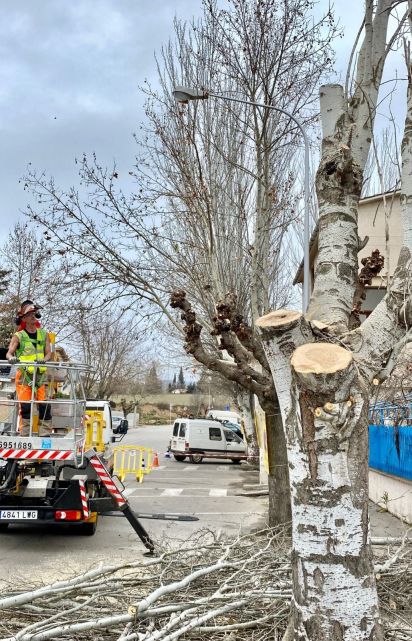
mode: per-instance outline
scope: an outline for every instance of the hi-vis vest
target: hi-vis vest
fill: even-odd
[[[25,330],[21,330],[15,333],[19,340],[19,345],[16,351],[17,358],[21,361],[32,361],[34,362],[40,359],[44,359],[46,344],[46,331],[43,329],[37,329],[36,335],[36,339],[31,339]],[[35,367],[28,366],[23,369],[30,374],[34,374]],[[38,373],[42,374],[46,371],[46,367],[38,367]]]

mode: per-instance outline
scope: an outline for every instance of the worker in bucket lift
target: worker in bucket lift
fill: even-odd
[[[20,361],[30,361],[41,363],[49,361],[52,355],[49,337],[47,333],[41,326],[39,320],[41,316],[39,312],[40,307],[36,306],[32,301],[27,300],[22,303],[15,320],[18,327],[10,342],[6,356],[10,363],[14,364]],[[31,403],[23,401],[29,401],[33,398],[38,402],[39,424],[39,436],[49,436],[52,430],[50,405],[44,402],[46,398],[45,378],[47,371],[46,367],[37,367],[24,365],[18,368],[16,375],[16,387],[17,397],[20,402],[20,436],[30,436],[30,425]],[[33,394],[33,384],[35,389]]]

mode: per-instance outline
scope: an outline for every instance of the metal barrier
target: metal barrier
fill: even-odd
[[[412,426],[407,426],[369,425],[369,466],[372,468],[394,476],[412,481]]]
[[[395,399],[390,402],[386,401],[381,401],[370,404],[369,415],[369,423],[375,425],[412,426],[412,394],[407,394],[398,399]]]
[[[85,434],[83,419],[86,402],[81,376],[90,372],[90,366],[79,363],[49,361],[45,363],[23,361],[13,364],[5,360],[0,360],[0,459],[24,459],[73,460],[77,468],[83,465]],[[29,397],[18,398],[18,391],[15,378],[18,371],[30,374]],[[51,411],[51,419],[42,419],[41,432],[38,409],[47,405]],[[23,405],[28,407],[25,428],[23,437],[23,420],[21,413]],[[44,387],[45,398],[37,399],[38,391]],[[63,381],[65,388],[59,388]]]
[[[127,474],[134,474],[136,480],[140,483],[143,481],[144,475],[151,472],[153,464],[154,451],[150,448],[142,446],[129,445],[125,446],[116,446],[114,449],[114,472],[122,482],[123,482]]]

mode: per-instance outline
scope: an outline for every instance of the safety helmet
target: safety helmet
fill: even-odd
[[[35,312],[36,319],[41,318],[41,314],[37,311],[41,309],[41,307],[35,304],[30,300],[24,300],[21,304],[19,311],[17,312],[17,316],[15,320],[16,324],[20,325],[23,317],[28,313]]]

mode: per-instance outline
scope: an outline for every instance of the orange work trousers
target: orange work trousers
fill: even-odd
[[[42,421],[51,419],[50,405],[42,402],[46,400],[46,390],[45,385],[41,385],[36,389],[33,397],[36,401],[40,401],[38,406],[39,418]],[[23,372],[21,370],[17,370],[15,382],[16,382],[16,387],[17,397],[19,401],[31,401],[32,397],[32,386],[31,386],[24,382]],[[19,404],[20,412],[20,431],[22,432],[24,427],[26,427],[30,421],[31,409],[31,402],[20,402]]]

